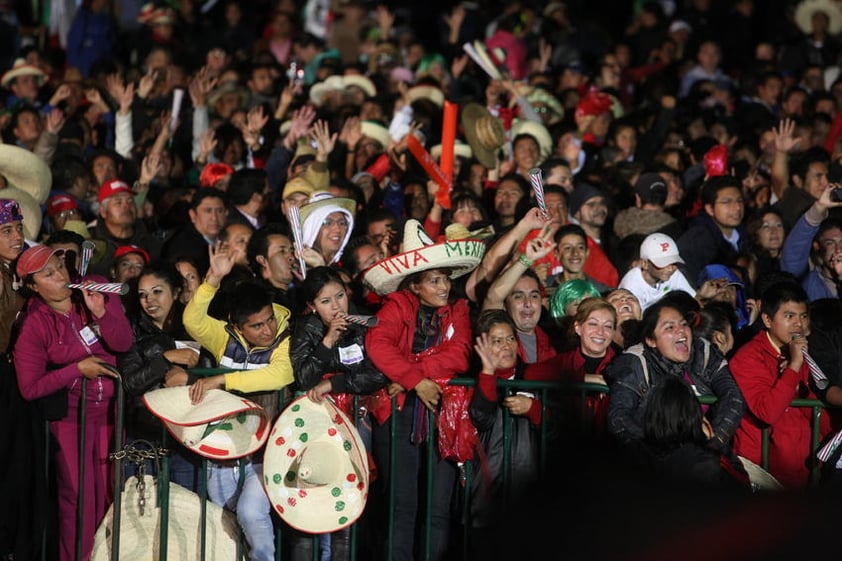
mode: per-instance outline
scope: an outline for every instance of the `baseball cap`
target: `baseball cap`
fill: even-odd
[[[635,192],[640,198],[642,203],[652,203],[654,202],[662,204],[666,200],[667,194],[667,186],[666,182],[661,175],[655,172],[648,172],[641,175],[634,187]]]
[[[60,248],[54,248],[50,246],[41,244],[27,248],[26,250],[22,252],[18,259],[16,270],[18,276],[22,279],[29,275],[42,270],[53,255],[65,251]]]
[[[106,181],[99,189],[98,196],[98,200],[101,204],[105,199],[122,192],[127,192],[132,193],[131,187],[124,181],[117,179]]]
[[[115,261],[120,258],[128,254],[133,253],[139,254],[144,260],[147,265],[151,259],[150,255],[145,249],[133,244],[118,247],[113,254],[113,258]]]
[[[60,195],[55,195],[48,200],[47,207],[48,216],[56,216],[65,211],[79,208],[77,203],[71,196],[64,194],[58,194]]]
[[[677,263],[686,263],[680,256],[676,242],[670,236],[660,233],[653,233],[645,238],[640,247],[640,258],[650,261],[657,267],[662,268]]]

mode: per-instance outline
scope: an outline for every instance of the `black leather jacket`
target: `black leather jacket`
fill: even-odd
[[[118,369],[122,375],[124,388],[127,394],[126,415],[129,430],[131,436],[157,439],[160,435],[160,425],[146,410],[140,399],[145,392],[158,388],[164,381],[165,376],[172,364],[162,356],[165,351],[175,349],[177,340],[191,340],[180,322],[184,306],[178,301],[173,306],[170,316],[176,320],[170,330],[164,331],[158,328],[144,312],[131,320],[134,339],[134,344],[130,350],[118,356]],[[213,356],[202,347],[197,368],[211,368],[216,366]],[[194,382],[197,377],[189,375],[188,384]],[[154,427],[155,433],[148,432]]]
[[[306,391],[319,383],[325,374],[336,373],[331,379],[333,393],[369,394],[385,386],[389,380],[371,362],[365,351],[365,327],[351,324],[334,347],[329,349],[321,343],[326,331],[326,327],[316,313],[297,317],[291,344],[291,357],[297,390]],[[340,358],[339,348],[348,348],[354,345],[359,346],[363,359],[352,364],[344,364]]]

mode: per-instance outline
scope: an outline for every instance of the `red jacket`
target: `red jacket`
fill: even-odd
[[[461,299],[437,310],[440,319],[442,342],[415,355],[412,351],[412,345],[420,303],[417,297],[406,289],[387,295],[377,314],[379,324],[368,329],[365,342],[366,350],[374,365],[392,381],[399,383],[409,392],[424,378],[429,378],[443,386],[455,375],[467,372],[472,342],[472,335],[467,300]],[[399,408],[403,406],[406,394],[402,393],[398,397]]]
[[[764,329],[737,351],[729,363],[731,372],[745,399],[747,410],[734,436],[734,449],[736,453],[756,463],[761,464],[761,428],[770,427],[769,459],[769,472],[788,488],[803,488],[808,484],[809,472],[806,461],[811,454],[811,409],[790,407],[790,402],[795,398],[818,399],[809,388],[809,368],[805,362],[797,372],[790,368],[782,368],[784,357],[774,348]],[[820,418],[820,439],[830,431],[828,416],[823,414]]]
[[[535,328],[537,362],[541,362],[551,358],[557,355],[557,352],[545,331],[541,327],[537,326]],[[525,363],[527,363],[527,359],[523,345],[518,336],[518,357]]]
[[[616,268],[610,260],[602,247],[588,235],[587,240],[587,245],[589,253],[588,257],[583,268],[583,272],[590,277],[602,283],[610,288],[614,288],[618,286],[619,282],[619,274]]]

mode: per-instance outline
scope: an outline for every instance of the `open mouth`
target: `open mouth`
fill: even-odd
[[[689,346],[686,338],[676,340],[675,345],[676,350],[681,353],[685,354],[689,352]]]

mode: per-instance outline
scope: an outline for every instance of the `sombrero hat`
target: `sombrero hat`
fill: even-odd
[[[391,138],[388,129],[383,125],[375,121],[367,120],[361,122],[361,131],[363,135],[377,141],[385,148],[389,146]]]
[[[548,130],[543,124],[532,121],[521,119],[517,119],[513,122],[511,131],[513,139],[522,134],[530,135],[538,142],[540,151],[540,159],[539,164],[550,156],[552,149],[552,139]]]
[[[489,113],[485,107],[478,103],[473,102],[465,105],[461,111],[460,121],[466,139],[472,150],[473,154],[484,167],[491,169],[496,168],[496,153],[505,142],[506,138],[505,130],[501,121]]]
[[[407,97],[410,103],[420,99],[427,99],[439,107],[444,106],[445,97],[444,93],[441,89],[431,85],[415,85],[407,91]]]
[[[10,82],[15,78],[22,76],[26,76],[30,75],[36,77],[37,85],[42,86],[46,79],[46,74],[38,67],[32,64],[28,64],[24,58],[17,58],[14,62],[12,68],[6,71],[0,79],[0,86],[4,87],[8,87]]]
[[[142,400],[152,414],[161,419],[174,438],[199,455],[219,460],[240,458],[256,451],[262,446],[268,436],[269,420],[267,412],[254,402],[223,390],[210,389],[199,404],[193,405],[190,398],[188,385],[155,390],[145,393]]]
[[[451,271],[450,278],[457,278],[472,271],[480,262],[485,250],[484,241],[477,239],[461,239],[434,243],[417,220],[411,218],[405,222],[402,249],[401,253],[378,262],[371,266],[364,275],[363,280],[376,294],[385,295],[395,291],[403,279],[416,272],[445,268]]]
[[[373,97],[377,95],[377,90],[375,84],[366,76],[359,74],[352,74],[348,75],[344,75],[343,78],[346,86],[349,87],[354,86],[359,88],[369,97]]]
[[[308,533],[327,533],[339,530],[355,522],[363,512],[368,497],[369,467],[364,444],[352,421],[328,398],[317,404],[304,395],[292,402],[280,415],[271,432],[264,456],[264,486],[271,503],[282,519],[293,528]]]
[[[236,515],[209,501],[204,501],[195,493],[175,483],[170,483],[168,505],[167,559],[199,559],[202,545],[202,509],[205,508],[205,560],[210,561],[227,561],[236,558],[239,532]],[[161,546],[161,510],[155,499],[158,495],[157,479],[147,474],[144,478],[145,487],[145,507],[140,510],[138,485],[133,478],[127,479],[121,498],[119,544],[119,557],[121,561],[152,561],[160,558]],[[94,536],[94,544],[90,559],[94,561],[110,561],[114,534],[113,524],[114,509],[112,504]]]
[[[542,103],[548,111],[547,122],[552,125],[561,121],[564,116],[564,108],[555,96],[544,88],[534,87],[525,95],[527,99],[531,104]]]
[[[470,146],[456,138],[454,146],[454,155],[470,159],[473,156],[473,152]],[[437,144],[430,148],[430,155],[435,159],[439,159],[442,152],[442,144]]]
[[[333,75],[328,77],[323,81],[318,82],[312,85],[309,91],[309,98],[311,102],[317,106],[320,106],[323,102],[326,95],[330,92],[339,92],[344,90],[346,86],[346,83],[342,76],[337,75]]]
[[[774,490],[780,490],[784,489],[783,485],[769,472],[750,460],[742,456],[738,456],[749,477],[752,489],[757,491]]]
[[[831,35],[835,35],[842,31],[842,11],[836,2],[829,0],[802,0],[796,8],[794,17],[797,25],[803,33],[808,34],[812,32],[812,17],[817,12],[822,12],[826,14],[828,18],[828,31]]]
[[[8,187],[0,190],[0,198],[4,198],[17,200],[20,204],[23,217],[22,222],[26,238],[30,240],[36,240],[40,231],[42,220],[41,204],[46,203],[52,182],[52,177],[49,167],[41,158],[28,150],[16,146],[5,144],[0,144],[0,174],[6,179]]]
[[[235,93],[239,99],[239,104],[241,107],[245,105],[248,100],[248,93],[246,89],[238,84],[236,81],[229,80],[219,85],[207,95],[207,106],[213,108],[224,95],[231,93]]]

